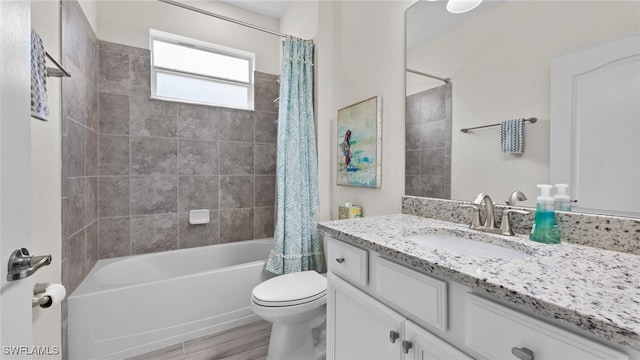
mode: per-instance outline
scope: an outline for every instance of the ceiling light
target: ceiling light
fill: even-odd
[[[449,12],[454,14],[463,13],[471,10],[477,7],[484,0],[449,0],[446,7]]]

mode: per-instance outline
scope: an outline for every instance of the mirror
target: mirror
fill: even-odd
[[[407,10],[406,135],[406,155],[405,194],[410,195],[469,200],[480,192],[489,193],[496,203],[503,203],[514,190],[521,190],[529,199],[517,205],[534,206],[538,191],[535,184],[555,182],[550,172],[551,154],[551,75],[552,62],[559,57],[592,47],[640,35],[640,3],[627,1],[485,1],[471,11],[460,15],[446,12],[446,1],[431,1],[421,0]],[[463,133],[461,129],[495,124],[513,118],[537,118],[537,123],[525,123],[525,152],[519,155],[502,153],[500,147],[500,126],[489,127]],[[434,169],[433,163],[441,159],[444,165]],[[602,143],[594,142],[583,146],[603,147]],[[636,131],[636,143],[640,143],[640,131]],[[450,78],[450,84],[438,79]]]

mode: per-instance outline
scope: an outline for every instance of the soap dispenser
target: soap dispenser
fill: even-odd
[[[540,194],[537,199],[535,218],[531,234],[530,235],[530,239],[537,242],[552,244],[560,243],[560,238],[555,218],[554,203],[554,199],[550,194],[551,189],[553,186],[546,184],[538,184],[537,186],[540,190]]]
[[[557,192],[554,196],[555,210],[566,211],[571,211],[571,205],[570,198],[567,192],[568,184],[556,184]]]

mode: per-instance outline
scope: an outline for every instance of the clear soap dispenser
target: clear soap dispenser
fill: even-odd
[[[550,194],[551,188],[554,186],[546,184],[538,184],[537,186],[541,192],[537,199],[535,218],[531,234],[530,235],[530,239],[537,242],[552,244],[560,243],[560,238],[559,233],[555,219],[554,203],[554,199]]]
[[[571,205],[570,198],[567,192],[568,184],[556,184],[557,192],[554,196],[555,210],[566,211],[571,211]]]

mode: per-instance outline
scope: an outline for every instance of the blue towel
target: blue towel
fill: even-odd
[[[506,120],[501,123],[501,148],[502,152],[510,154],[521,154],[524,152],[525,138],[525,132],[524,119],[520,118],[521,119],[514,119]]]
[[[47,72],[46,67],[46,55],[43,42],[39,35],[32,29],[31,32],[31,114],[32,116],[41,120],[48,120],[49,110],[47,102],[46,83]]]

